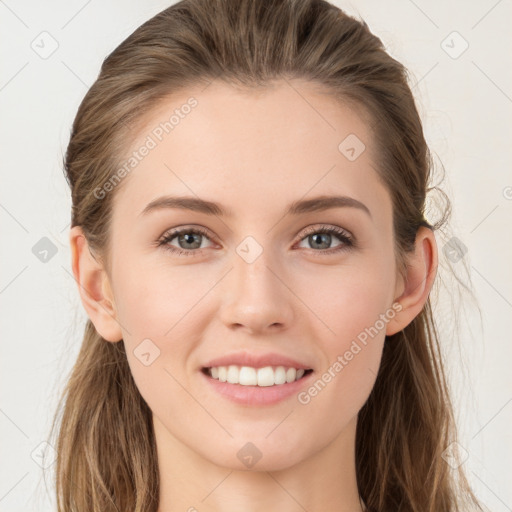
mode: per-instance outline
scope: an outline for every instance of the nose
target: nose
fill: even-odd
[[[291,327],[294,317],[294,301],[296,301],[288,283],[290,279],[276,260],[270,255],[271,251],[264,250],[255,261],[249,262],[235,252],[233,259],[233,268],[223,281],[221,315],[222,322],[231,330],[244,330],[251,334],[268,334]]]

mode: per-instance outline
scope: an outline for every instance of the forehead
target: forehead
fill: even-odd
[[[261,211],[263,202],[267,211],[271,203],[281,207],[303,196],[338,193],[373,203],[381,196],[382,208],[389,208],[389,199],[375,169],[375,149],[369,122],[363,112],[326,94],[310,82],[282,80],[264,88],[247,90],[238,89],[216,80],[205,88],[191,88],[168,96],[143,118],[135,141],[126,153],[127,160],[133,152],[144,153],[129,172],[115,198],[115,210],[122,215],[138,214],[156,196],[165,194],[192,195],[233,205],[238,213]]]

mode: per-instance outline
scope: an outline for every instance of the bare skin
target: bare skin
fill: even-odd
[[[127,155],[142,144],[149,133],[192,95],[198,105],[158,142],[115,191],[109,267],[91,256],[80,226],[70,229],[73,269],[84,306],[99,333],[109,342],[123,340],[135,383],[153,412],[160,476],[160,512],[196,511],[203,512],[318,511],[361,512],[355,469],[355,435],[358,413],[372,391],[386,337],[406,327],[421,310],[428,297],[437,269],[437,252],[434,234],[424,227],[418,231],[415,252],[409,255],[407,276],[398,275],[393,240],[391,197],[375,171],[378,162],[368,124],[356,110],[316,91],[309,83],[294,81],[293,88],[284,81],[265,91],[243,94],[220,82],[174,94],[146,116],[143,128]],[[201,371],[207,360],[242,350],[255,354],[274,352],[308,364],[315,376],[302,391],[302,403],[297,393],[271,405],[242,405],[214,391]],[[164,195],[187,196],[216,202],[234,214],[226,217],[175,208],[158,208],[142,214],[148,203]],[[367,208],[350,205],[292,215],[285,212],[291,202],[322,196],[349,196]],[[176,227],[203,227],[208,235],[197,235],[199,248],[190,248],[193,232],[185,242],[176,236],[158,247],[163,236]],[[367,147],[353,162],[337,147],[351,133]],[[161,351],[150,365],[144,365],[134,351],[146,339]],[[262,456],[251,468],[237,454],[250,441]],[[249,235],[253,240],[248,250],[263,252],[250,264],[237,250]],[[372,325],[379,329],[356,354],[353,342]],[[331,368],[331,379],[320,391],[309,393],[308,388]],[[311,228],[338,227],[354,245],[334,234],[323,236]],[[338,372],[332,366],[348,351],[354,354]],[[182,255],[166,250],[166,246],[191,253]]]

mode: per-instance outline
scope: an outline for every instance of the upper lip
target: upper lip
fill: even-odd
[[[275,353],[266,353],[258,354],[246,352],[236,352],[212,359],[202,366],[207,368],[233,365],[260,368],[268,366],[281,366],[289,368],[302,369],[311,369],[311,366],[302,363],[289,357]]]

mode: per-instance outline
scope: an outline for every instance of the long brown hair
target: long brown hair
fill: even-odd
[[[217,79],[243,87],[262,87],[277,79],[301,78],[319,84],[341,101],[349,101],[370,117],[378,156],[377,169],[392,198],[397,264],[403,270],[407,253],[413,248],[417,229],[424,224],[435,230],[445,223],[447,214],[432,226],[424,218],[432,161],[404,66],[387,54],[381,40],[371,33],[366,23],[349,16],[324,0],[183,0],[159,13],[136,30],[103,61],[100,74],[84,98],[74,121],[63,165],[72,195],[72,226],[81,226],[92,250],[108,264],[109,229],[114,191],[99,198],[95,192],[114,176],[146,113],[170,93]],[[356,470],[360,496],[370,512],[445,512],[481,510],[461,468],[452,469],[442,455],[456,440],[455,423],[429,298],[422,312],[402,331],[386,339],[380,369],[374,388],[358,416],[356,443]],[[56,478],[58,512],[155,512],[158,507],[159,478],[151,411],[139,393],[129,369],[123,342],[106,342],[88,320],[82,346],[55,415],[52,432],[58,423]]]

